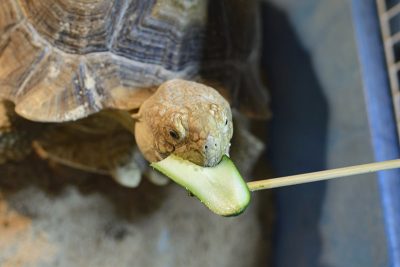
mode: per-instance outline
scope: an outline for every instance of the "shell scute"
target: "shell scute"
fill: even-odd
[[[89,1],[77,0],[44,0],[38,1],[24,0],[20,0],[21,7],[30,24],[35,28],[38,33],[50,43],[65,52],[81,54],[95,52],[107,51],[111,41],[123,5],[125,1],[121,0],[110,1],[108,0],[93,0]]]
[[[3,0],[1,1],[0,2],[0,38],[11,28],[20,22],[23,18],[14,2],[16,1],[12,0]]]
[[[167,0],[151,1],[133,1],[129,6],[119,32],[112,47],[112,51],[117,54],[135,61],[162,66],[167,70],[178,71],[182,70],[193,64],[198,64],[201,59],[201,50],[203,49],[204,29],[204,24],[206,23],[207,1]]]
[[[18,98],[20,93],[23,89],[24,83],[29,79],[37,64],[43,60],[49,49],[39,43],[33,37],[29,28],[24,25],[14,28],[12,34],[9,34],[7,39],[4,40],[0,45],[0,92],[0,96],[14,101]]]
[[[108,99],[105,103],[105,107],[110,108],[115,108],[127,110],[135,109],[139,108],[143,101],[148,98],[161,83],[167,80],[182,76],[194,78],[198,71],[195,66],[191,67],[180,73],[166,70],[161,66],[148,64],[130,60],[123,57],[117,56],[110,53],[104,53],[102,54],[91,54],[86,57],[87,66],[96,78],[99,86],[104,89],[104,93]]]
[[[85,58],[77,55],[67,55],[63,53],[52,50],[51,54],[37,66],[37,71],[26,84],[24,94],[20,96],[16,109],[19,114],[29,119],[43,121],[63,121],[76,120],[90,114],[97,112],[103,108],[103,100],[106,95],[100,86],[95,75],[88,69]]]

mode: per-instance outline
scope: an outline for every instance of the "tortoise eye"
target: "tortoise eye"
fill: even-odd
[[[178,140],[179,140],[179,134],[175,131],[171,130],[170,129],[169,134],[173,139]]]
[[[228,119],[226,119],[225,124],[226,126],[228,123]]]

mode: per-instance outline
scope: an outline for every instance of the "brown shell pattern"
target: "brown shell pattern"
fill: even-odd
[[[177,78],[208,81],[228,89],[231,96],[241,96],[238,106],[242,104],[253,107],[266,106],[266,94],[259,82],[255,63],[257,59],[258,32],[257,28],[256,1],[230,0],[76,0],[0,0],[0,97],[12,100],[16,105],[16,112],[30,120],[53,122],[77,120],[106,108],[129,109],[138,108],[143,101],[154,92],[154,88],[168,79]],[[254,105],[256,99],[258,104]]]

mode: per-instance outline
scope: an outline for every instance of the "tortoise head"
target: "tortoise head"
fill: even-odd
[[[217,164],[224,154],[228,153],[231,139],[233,134],[232,114],[229,103],[214,89],[199,83],[175,79],[163,83],[153,95],[143,103],[139,110],[138,121],[135,125],[135,136],[137,144],[147,160],[151,162],[158,161],[166,157],[172,153],[180,157],[202,166],[213,166]]]

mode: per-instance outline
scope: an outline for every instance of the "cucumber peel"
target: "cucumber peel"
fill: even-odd
[[[228,156],[224,156],[219,164],[213,167],[201,167],[189,161],[180,158],[174,155],[170,156],[158,162],[151,163],[151,166],[191,192],[194,195],[213,212],[219,215],[226,216],[234,216],[238,215],[244,211],[250,202],[250,192],[245,181],[242,178],[238,170]]]

